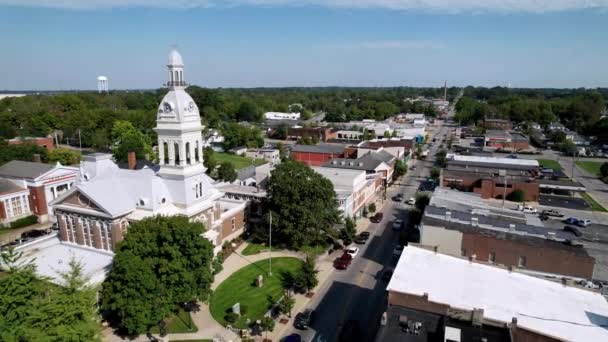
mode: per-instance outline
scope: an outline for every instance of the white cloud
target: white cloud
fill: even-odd
[[[335,8],[368,8],[402,10],[423,10],[443,12],[532,12],[537,13],[585,9],[608,9],[608,0],[0,0],[0,5],[86,9],[91,8],[142,7],[167,8],[227,7],[247,5],[252,6],[267,6],[271,7],[280,6],[311,6]]]
[[[375,41],[364,41],[351,43],[333,44],[320,46],[326,48],[349,49],[441,49],[445,47],[443,43],[433,41],[419,40],[379,40]]]

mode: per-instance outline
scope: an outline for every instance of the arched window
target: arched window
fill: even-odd
[[[179,72],[179,76],[180,82],[183,82],[183,72],[181,69]]]
[[[197,162],[201,161],[199,159],[199,141],[197,140],[195,144],[195,162],[199,163]]]
[[[163,160],[164,165],[169,163],[169,150],[167,142],[163,142],[163,156],[160,156]]]
[[[180,165],[180,152],[179,145],[178,143],[174,143],[175,162],[175,165]]]
[[[186,164],[189,165],[191,164],[190,146],[190,142],[187,142],[186,145],[186,149],[185,147],[186,152],[185,161],[186,159]]]
[[[176,69],[175,74],[175,81],[177,82],[181,81],[179,79],[179,73]]]

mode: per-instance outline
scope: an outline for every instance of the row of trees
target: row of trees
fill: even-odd
[[[509,119],[515,122],[533,121],[545,126],[559,119],[563,123],[569,128],[585,134],[594,135],[603,131],[596,126],[600,121],[601,114],[606,108],[608,101],[608,89],[511,89],[502,87],[490,88],[478,88],[466,87],[463,96],[456,105],[457,114],[455,118],[463,124],[476,124],[486,117],[495,117]],[[608,128],[607,122],[602,128]]]

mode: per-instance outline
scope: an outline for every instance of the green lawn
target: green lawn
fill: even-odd
[[[561,166],[558,161],[547,159],[538,159],[538,163],[539,162],[541,168],[550,168],[554,170],[562,170]]]
[[[276,301],[283,295],[283,286],[284,276],[286,272],[296,272],[303,262],[296,258],[282,257],[272,259],[272,277],[268,276],[268,259],[262,260],[244,267],[233,274],[223,282],[219,286],[214,292],[210,300],[210,310],[212,315],[216,321],[223,325],[229,324],[224,317],[231,309],[234,304],[240,303],[241,307],[247,306],[247,313],[242,315],[238,321],[232,325],[238,328],[245,328],[247,317],[253,321],[261,319],[271,306],[271,301]],[[264,285],[260,288],[256,286],[256,280],[259,275],[264,275]]]
[[[576,165],[580,167],[589,173],[595,176],[599,176],[600,174],[600,168],[602,164],[602,162],[588,161],[575,161]]]
[[[583,198],[590,206],[593,212],[594,211],[606,212],[607,210],[599,203],[588,194],[585,192],[581,193],[581,194]]]
[[[260,253],[260,252],[264,251],[268,251],[268,247],[264,244],[252,243],[248,243],[248,244],[243,250],[240,254],[247,256]]]
[[[167,334],[176,333],[188,333],[197,332],[198,328],[193,322],[189,313],[181,309],[180,309],[177,315],[171,316],[166,319],[167,324],[166,328]],[[159,327],[154,327],[150,329],[151,333],[155,334],[159,334]]]
[[[213,154],[213,155],[219,164],[225,161],[231,162],[234,166],[237,171],[248,166],[253,165],[259,166],[267,162],[262,159],[255,159],[247,157],[226,153],[217,152]]]

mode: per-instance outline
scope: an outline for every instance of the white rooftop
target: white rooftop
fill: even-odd
[[[490,163],[498,164],[513,165],[532,166],[539,167],[539,163],[537,160],[527,159],[506,158],[502,157],[496,157],[474,156],[467,156],[455,154],[448,154],[447,157],[448,160],[461,161],[467,162]]]
[[[54,234],[35,241],[17,249],[23,252],[21,261],[25,263],[33,261],[36,266],[36,273],[41,276],[49,277],[52,282],[57,284],[62,285],[63,281],[60,275],[69,270],[69,263],[72,258],[80,262],[83,267],[83,273],[91,286],[103,282],[111,265],[113,257],[113,253],[60,241],[57,235]]]
[[[599,293],[567,286],[554,282],[463,259],[437,253],[416,247],[409,246],[405,248],[387,288],[388,291],[411,294],[421,296],[427,293],[429,301],[448,305],[452,307],[466,310],[483,309],[484,318],[509,323],[515,316],[519,327],[563,340],[574,341],[608,341],[608,302]]]

